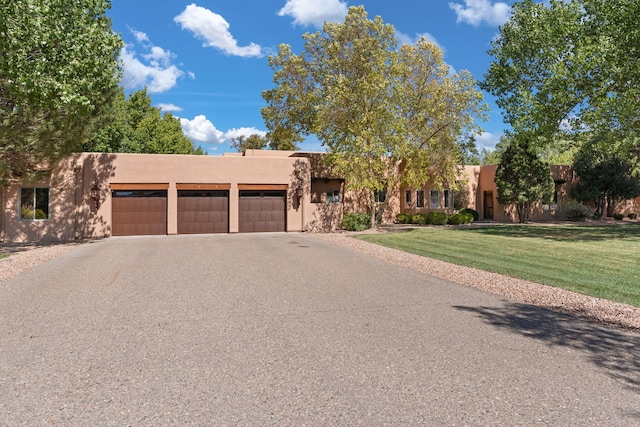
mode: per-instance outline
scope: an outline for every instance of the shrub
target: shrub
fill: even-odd
[[[628,215],[629,218],[632,219],[637,219],[638,215],[636,212],[630,212]]]
[[[614,219],[617,220],[623,220],[624,216],[622,213],[614,213],[613,216]]]
[[[427,219],[427,223],[429,224],[436,225],[443,225],[447,224],[449,216],[446,213],[442,212],[430,212],[428,215]]]
[[[450,216],[449,216],[448,220],[448,224],[455,225],[464,224],[468,224],[473,222],[473,215],[470,213],[465,212],[463,213],[457,213]]]
[[[424,214],[413,214],[411,218],[411,224],[422,225],[426,224],[426,215]]]
[[[586,206],[574,200],[568,200],[560,205],[560,211],[568,220],[573,221],[584,221],[585,219],[593,217],[594,211]]]
[[[350,231],[362,231],[370,228],[371,224],[371,215],[366,213],[353,213],[351,214],[347,214],[343,216],[342,225],[343,229]]]
[[[396,223],[401,224],[409,224],[411,221],[412,215],[408,213],[400,213],[396,215]]]
[[[464,208],[459,211],[460,214],[464,214],[467,213],[472,215],[473,219],[473,221],[478,221],[480,216],[479,214],[480,213],[475,210],[470,208]]]

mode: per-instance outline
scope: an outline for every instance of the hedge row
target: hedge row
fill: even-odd
[[[401,213],[396,216],[396,223],[401,224],[414,224],[419,225],[423,224],[440,225],[450,224],[454,225],[471,223],[479,217],[478,213],[471,209],[464,209],[459,212],[451,215],[443,212],[431,212],[427,215],[423,214],[417,214]]]

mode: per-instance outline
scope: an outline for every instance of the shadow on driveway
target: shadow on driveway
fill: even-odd
[[[503,307],[482,307],[454,306],[455,309],[471,312],[476,314],[488,324],[528,337],[542,341],[550,346],[559,346],[583,351],[589,355],[590,361],[603,370],[611,377],[623,383],[632,391],[640,394],[640,336],[616,331],[597,324],[583,321],[567,315],[542,308],[520,303],[508,303]]]

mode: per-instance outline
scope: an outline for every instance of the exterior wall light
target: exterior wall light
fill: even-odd
[[[298,187],[296,190],[296,196],[299,198],[303,197],[303,189],[302,187]]]
[[[90,189],[90,198],[94,201],[96,205],[96,209],[100,207],[100,189],[97,184],[95,181]]]

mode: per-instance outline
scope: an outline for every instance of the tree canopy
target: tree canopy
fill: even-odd
[[[315,135],[327,149],[329,161],[353,189],[367,191],[373,209],[374,193],[394,186],[400,182],[409,185],[421,185],[430,177],[441,183],[454,182],[462,137],[477,131],[475,119],[483,116],[482,96],[470,74],[466,70],[453,75],[443,60],[441,50],[434,44],[422,39],[415,44],[398,45],[394,28],[379,17],[369,20],[364,7],[351,7],[343,23],[324,23],[323,32],[304,34],[305,50],[299,55],[294,54],[288,44],[280,45],[277,55],[269,57],[269,64],[274,70],[275,88],[262,92],[267,104],[262,113],[270,132],[288,135],[291,140],[300,140],[301,135]],[[396,174],[403,163],[402,175]]]
[[[160,108],[152,106],[152,100],[145,89],[135,91],[126,98],[122,88],[110,109],[110,121],[96,133],[95,137],[83,146],[84,151],[124,153],[173,154],[204,154],[201,147],[195,148],[193,143],[184,135],[179,119],[168,113],[162,114]]]
[[[573,164],[573,168],[578,178],[576,185],[572,188],[571,196],[581,202],[592,204],[595,208],[595,216],[600,217],[606,214],[609,216],[613,215],[615,206],[623,199],[630,199],[640,196],[640,180],[637,175],[638,171],[638,158],[631,155],[622,153],[615,143],[602,136],[593,138],[584,144],[577,153]],[[608,212],[604,212],[605,204],[608,208]]]
[[[550,200],[553,189],[553,182],[548,164],[538,157],[533,139],[529,136],[520,135],[511,139],[509,143],[501,154],[495,177],[498,193],[497,202],[506,205],[514,205],[520,223],[528,223],[533,203]]]
[[[549,137],[562,130],[577,133],[585,130],[611,133],[620,138],[631,138],[636,144],[640,131],[640,67],[637,62],[640,57],[640,28],[637,24],[640,13],[640,2],[624,0],[551,0],[545,3],[525,0],[514,4],[512,18],[501,27],[499,35],[489,52],[494,58],[481,87],[497,97],[497,104],[504,110],[505,120],[517,132],[534,132],[539,135]]]
[[[78,149],[84,141],[88,140],[101,125],[118,90],[119,71],[118,56],[122,43],[120,37],[112,31],[111,23],[105,13],[110,6],[110,0],[80,0],[71,2],[62,0],[37,1],[29,0],[3,1],[0,7],[0,127],[0,183],[28,177],[35,169],[39,169]]]

